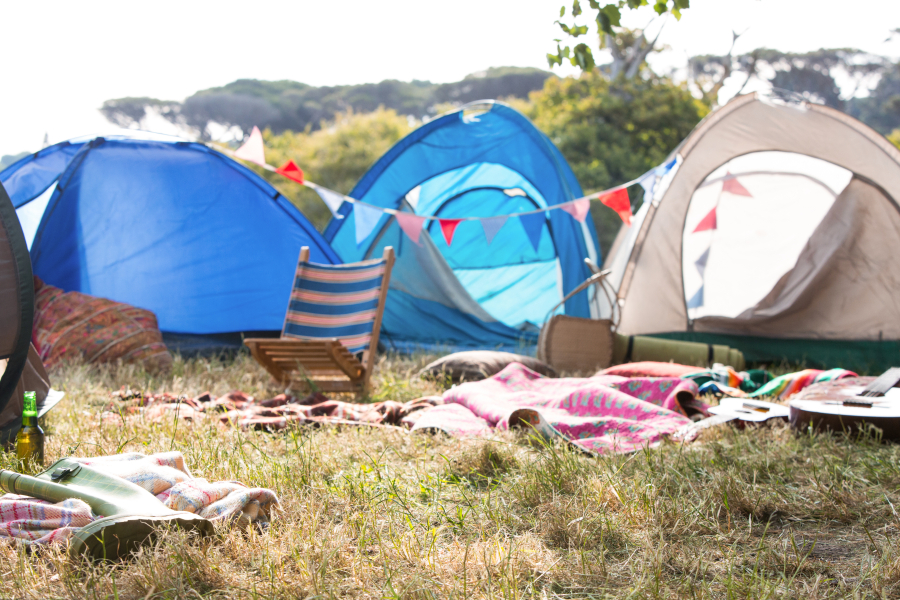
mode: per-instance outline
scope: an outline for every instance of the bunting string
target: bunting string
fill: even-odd
[[[464,221],[480,221],[489,245],[509,218],[518,217],[536,251],[542,228],[548,211],[560,209],[582,224],[587,217],[591,200],[598,200],[616,212],[627,226],[631,224],[632,213],[627,188],[641,184],[647,198],[651,197],[659,178],[668,173],[676,163],[675,158],[628,182],[563,203],[534,210],[489,217],[458,217],[450,219],[427,215],[419,215],[395,209],[373,205],[329,189],[306,179],[301,168],[291,159],[277,169],[265,162],[263,138],[258,128],[254,127],[252,133],[240,147],[235,151],[215,144],[216,149],[232,157],[250,162],[315,191],[337,219],[343,219],[340,209],[344,202],[354,205],[357,244],[362,244],[377,226],[383,214],[396,216],[400,227],[413,242],[418,244],[425,221],[438,221],[445,241],[450,246],[457,226]]]

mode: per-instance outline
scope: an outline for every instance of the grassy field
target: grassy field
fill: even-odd
[[[233,361],[177,360],[173,372],[156,379],[129,366],[95,369],[74,365],[52,373],[55,387],[66,390],[68,397],[48,418],[48,462],[62,456],[181,450],[195,473],[212,480],[232,479],[277,490],[282,509],[267,531],[221,527],[213,539],[199,540],[169,532],[130,561],[114,565],[70,563],[60,547],[33,552],[1,543],[2,598],[82,597],[87,598],[660,598],[873,598],[900,597],[900,446],[829,436],[796,435],[784,426],[739,432],[726,427],[709,432],[702,442],[683,447],[673,444],[631,455],[593,458],[520,432],[485,440],[461,440],[366,428],[300,428],[277,434],[224,430],[210,423],[149,423],[134,419],[119,425],[100,425],[99,414],[119,387],[195,395],[208,390],[217,395],[237,388],[260,398],[279,393],[266,374],[244,355]],[[408,400],[437,390],[413,376],[426,359],[384,359],[377,372],[376,399]]]

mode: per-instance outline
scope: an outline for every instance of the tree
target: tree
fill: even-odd
[[[247,135],[254,126],[271,129],[276,135],[286,131],[304,131],[308,125],[314,130],[325,120],[332,120],[336,113],[349,110],[359,113],[375,111],[380,106],[420,119],[434,114],[436,105],[450,103],[456,106],[475,100],[508,96],[526,98],[529,92],[541,89],[545,80],[553,75],[546,71],[532,68],[500,67],[467,76],[462,81],[438,85],[425,81],[404,82],[389,80],[371,84],[317,87],[293,81],[267,81],[241,79],[220,87],[199,91],[180,103],[147,98],[125,98],[106,101],[100,110],[107,119],[123,127],[139,126],[152,110],[204,140],[214,139],[218,130],[235,128]]]
[[[594,13],[594,19],[601,34],[602,46],[610,49],[613,53],[615,66],[616,52],[626,48],[616,48],[610,45],[607,36],[615,36],[614,27],[620,27],[622,9],[634,9],[650,5],[658,15],[672,14],[676,19],[680,19],[681,11],[689,7],[689,0],[620,0],[610,3],[602,3],[597,0],[588,0],[588,5]],[[592,50],[586,43],[578,43],[572,47],[568,45],[560,46],[561,40],[557,38],[557,51],[547,55],[549,66],[560,65],[566,60],[583,71],[591,71],[596,65]],[[560,8],[560,20],[556,21],[562,31],[569,37],[576,39],[588,33],[588,26],[575,24],[583,12],[580,0],[573,0],[570,13],[572,20],[571,24],[566,24],[562,20],[566,15],[566,4]],[[640,31],[640,35],[633,40],[633,44],[627,47],[628,51],[636,55],[645,52],[637,64],[642,63],[648,52],[652,49],[653,43],[648,43]]]
[[[900,137],[900,118],[900,62],[887,67],[882,74],[877,85],[867,97],[852,99],[848,108],[848,112],[881,133],[887,135],[893,132],[896,136]]]
[[[734,33],[732,46],[727,55],[707,55],[691,57],[689,65],[689,74],[694,84],[709,104],[714,105],[718,103],[718,94],[727,79],[732,75],[742,74],[743,82],[739,94],[754,77],[764,80],[777,90],[787,91],[810,101],[822,103],[842,110],[846,109],[846,104],[865,86],[882,75],[888,63],[885,58],[850,48],[823,49],[802,53],[791,53],[772,49],[760,48],[746,54],[733,56],[734,44],[741,34]],[[852,86],[849,92],[843,94],[837,83],[838,78],[849,82]],[[763,78],[763,72],[772,73],[771,77]]]
[[[399,115],[396,111],[379,107],[373,112],[362,114],[350,110],[337,114],[333,120],[323,121],[314,132],[310,125],[302,132],[286,131],[278,135],[267,129],[263,135],[265,141],[267,162],[279,166],[291,158],[302,169],[309,180],[344,194],[348,194],[361,176],[393,145],[412,130],[414,125],[408,117]],[[274,173],[255,169],[285,196],[293,201],[321,232],[332,216],[329,210],[313,191]]]
[[[549,136],[566,158],[586,193],[602,190],[635,178],[663,162],[671,151],[684,139],[708,111],[708,107],[692,96],[685,84],[676,84],[667,78],[657,76],[648,71],[640,78],[611,80],[603,73],[596,70],[581,74],[581,78],[551,79],[546,82],[544,89],[531,95],[533,105],[529,113],[535,124]],[[604,253],[609,248],[620,225],[619,217],[607,208],[598,205],[593,207],[592,213]],[[637,200],[641,193],[637,188],[630,191],[633,200]]]

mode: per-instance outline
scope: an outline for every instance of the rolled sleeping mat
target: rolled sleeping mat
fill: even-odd
[[[626,336],[616,333],[613,356],[613,364],[647,361],[660,362],[671,362],[687,365],[692,365],[705,368],[715,363],[720,363],[731,367],[738,371],[744,370],[746,365],[743,353],[727,346],[656,338],[647,336]]]
[[[36,477],[0,469],[0,488],[10,493],[24,495],[55,503],[74,498],[80,499],[89,505],[93,513],[101,517],[76,531],[70,541],[69,556],[86,555],[91,558],[113,560],[125,557],[153,536],[157,528],[169,523],[206,535],[213,533],[213,524],[208,520],[193,513],[171,510],[149,492],[129,481],[94,469],[71,459],[62,458]]]

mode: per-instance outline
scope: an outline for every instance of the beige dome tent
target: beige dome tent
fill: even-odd
[[[621,230],[604,266],[613,270],[610,279],[618,291],[621,333],[724,344],[743,350],[749,361],[805,361],[811,366],[840,366],[873,372],[900,360],[900,151],[879,134],[845,114],[820,105],[784,101],[754,94],[738,97],[709,115],[674,152],[675,166],[659,179],[630,226]]]

